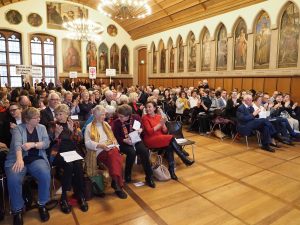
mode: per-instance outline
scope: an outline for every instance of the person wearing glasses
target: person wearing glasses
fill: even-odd
[[[58,94],[54,92],[53,92],[49,94],[48,99],[48,106],[43,110],[41,110],[41,119],[40,123],[44,125],[48,128],[49,127],[49,123],[54,121],[55,119],[54,109],[60,104],[60,98]]]
[[[84,175],[82,161],[78,160],[70,162],[66,162],[62,156],[59,153],[67,152],[72,151],[76,151],[79,144],[82,139],[82,135],[78,125],[70,118],[70,111],[69,107],[65,104],[60,104],[54,109],[55,114],[56,122],[52,122],[50,130],[48,131],[50,136],[54,139],[54,143],[51,154],[54,158],[53,165],[57,166],[62,169],[61,183],[62,185],[62,193],[60,203],[61,211],[66,214],[71,213],[71,207],[68,202],[67,195],[67,191],[70,191],[72,186],[73,188],[74,194],[77,199],[80,209],[84,212],[88,211],[88,205],[85,199],[84,194]]]
[[[40,113],[38,109],[30,107],[23,112],[24,123],[21,124],[12,129],[12,142],[5,163],[5,169],[11,205],[11,210],[13,214],[13,225],[23,225],[23,218],[22,214],[24,205],[24,201],[22,195],[22,185],[24,177],[27,173],[34,177],[37,181],[38,187],[38,208],[41,221],[48,221],[50,217],[48,211],[45,206],[49,199],[50,195],[50,168],[45,149],[48,149],[50,143],[47,131],[44,125],[39,124],[40,120]]]

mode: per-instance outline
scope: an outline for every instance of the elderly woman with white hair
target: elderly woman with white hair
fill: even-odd
[[[109,124],[105,122],[106,110],[102,105],[97,105],[93,110],[94,119],[91,123],[87,125],[84,136],[85,140],[85,145],[87,149],[86,163],[87,171],[88,176],[93,176],[97,174],[97,162],[102,162],[108,169],[110,175],[112,179],[111,187],[114,189],[117,196],[122,199],[126,199],[127,195],[123,189],[123,171],[122,167],[123,163],[123,159],[121,155],[117,146],[117,141],[113,133]]]
[[[114,99],[114,94],[111,90],[107,90],[106,92],[105,90],[105,99],[100,102],[100,106],[101,104],[104,108],[105,107],[108,105],[115,106],[113,107],[117,108],[117,104],[115,100]]]

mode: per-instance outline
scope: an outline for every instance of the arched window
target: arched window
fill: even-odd
[[[269,68],[270,55],[271,35],[271,26],[270,19],[267,13],[263,11],[262,11],[257,18],[255,28],[254,42],[255,46],[254,57],[254,68]]]
[[[202,71],[206,71],[210,70],[211,54],[210,38],[210,34],[207,28],[206,27],[203,31],[201,41],[201,69]]]
[[[299,10],[295,4],[291,2],[288,2],[283,13],[281,17],[280,26],[279,52],[278,63],[278,67],[295,67],[297,66],[298,56],[298,52],[299,30]]]
[[[166,52],[163,41],[161,40],[159,44],[160,61],[160,73],[165,73],[166,71]]]
[[[226,70],[227,68],[227,54],[228,50],[227,43],[227,32],[225,26],[222,24],[221,24],[218,31],[217,36],[217,62],[216,66],[217,70]]]
[[[188,36],[188,43],[187,41],[188,47],[188,70],[191,71],[196,71],[196,41],[195,36],[193,32],[190,32]]]
[[[16,65],[18,65],[22,64],[21,38],[21,34],[13,31],[7,30],[0,30],[0,75],[1,79],[0,80],[0,84],[2,87],[6,85],[13,87],[21,87],[22,85],[22,80],[21,75],[17,75],[16,72]]]
[[[31,36],[30,42],[31,58],[31,65],[37,67],[41,67],[43,76],[44,77],[46,82],[49,83],[51,79],[54,84],[56,80],[57,71],[56,54],[56,38],[52,36],[45,34],[34,34],[32,35]],[[40,81],[42,77],[33,77],[34,82],[37,78]]]
[[[178,55],[177,59],[178,57],[177,63],[178,61],[178,72],[183,72],[184,70],[184,47],[183,40],[181,36],[179,36],[177,40],[177,49]]]
[[[121,73],[124,74],[129,74],[129,51],[126,45],[124,45],[121,50]]]
[[[119,47],[115,44],[113,44],[110,50],[110,68],[115,69],[116,69],[116,72],[119,73]]]
[[[248,36],[247,32],[247,28],[246,24],[244,20],[240,18],[237,23],[234,33],[234,68],[237,69],[246,69],[247,51]]]

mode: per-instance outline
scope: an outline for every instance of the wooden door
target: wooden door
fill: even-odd
[[[138,85],[141,86],[146,86],[148,82],[147,81],[147,48],[143,48],[138,50]]]

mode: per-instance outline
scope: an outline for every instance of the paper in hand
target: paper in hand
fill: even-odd
[[[64,158],[64,162],[65,160],[68,164],[68,162],[72,162],[78,160],[82,160],[83,158],[75,151],[67,151],[69,152],[64,152],[59,154]]]
[[[140,135],[139,135],[138,131],[134,131],[128,134],[133,144],[134,144],[141,141]]]
[[[134,119],[133,128],[135,130],[139,130],[141,127],[141,123],[139,121],[135,120]]]

